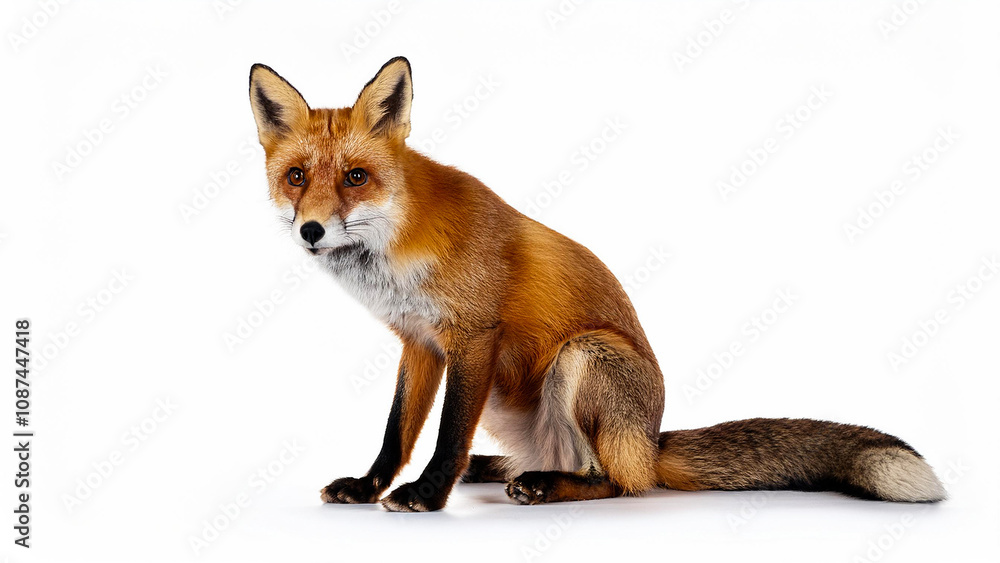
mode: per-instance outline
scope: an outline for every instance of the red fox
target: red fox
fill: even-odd
[[[623,287],[606,266],[585,247],[519,213],[473,176],[434,161],[407,146],[413,90],[410,63],[399,56],[387,62],[365,86],[351,108],[313,110],[297,90],[265,64],[251,68],[249,90],[272,199],[290,224],[292,238],[401,339],[403,348],[395,391],[380,453],[364,477],[336,479],[320,491],[325,503],[380,503],[389,511],[431,511],[443,508],[456,481],[506,483],[506,494],[517,504],[532,504],[637,495],[656,486],[689,491],[778,489],[838,491],[862,498],[907,502],[931,502],[945,499],[945,491],[929,465],[903,440],[866,427],[803,419],[749,419],[693,430],[660,432],[665,386],[655,356]],[[419,478],[383,496],[409,457],[443,378],[446,386],[436,450]],[[468,455],[476,425],[480,425],[503,446],[507,456]]]

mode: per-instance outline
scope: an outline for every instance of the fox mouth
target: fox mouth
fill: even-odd
[[[358,249],[363,245],[359,242],[354,242],[334,247],[310,247],[305,249],[313,256],[325,256],[335,254],[340,254]]]

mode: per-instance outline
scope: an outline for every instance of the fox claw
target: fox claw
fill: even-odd
[[[351,504],[364,504],[377,502],[379,493],[372,482],[366,478],[359,479],[348,477],[335,480],[321,490],[321,499],[326,503]]]

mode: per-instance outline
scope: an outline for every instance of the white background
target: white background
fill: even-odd
[[[32,549],[13,546],[14,488],[6,488],[3,549],[10,561],[134,561],[563,560],[597,559],[825,561],[996,561],[998,550],[997,353],[1000,278],[980,266],[1000,252],[996,177],[1000,52],[995,2],[836,2],[556,3],[325,3],[117,2],[3,3],[3,202],[0,208],[1,318],[11,341],[15,317],[33,322]],[[923,453],[946,482],[952,499],[932,506],[864,502],[826,493],[651,492],[647,497],[526,508],[509,505],[499,485],[458,486],[443,513],[392,515],[378,507],[321,505],[317,491],[335,477],[363,474],[378,450],[391,398],[397,353],[392,335],[322,273],[303,273],[306,257],[288,238],[269,203],[246,90],[250,64],[266,62],[294,84],[314,107],[349,105],[383,61],[407,55],[414,71],[413,146],[436,136],[427,153],[476,175],[513,205],[591,248],[619,277],[637,280],[628,288],[666,376],[665,430],[754,416],[812,417],[871,425],[902,437]],[[431,454],[438,417],[436,409],[401,480],[414,477]],[[758,168],[726,199],[718,187],[737,167]],[[843,225],[858,221],[860,207],[879,215],[860,236],[848,237]],[[225,528],[196,554],[190,544],[214,521]],[[888,354],[902,352],[904,337],[923,344],[895,368]],[[779,289],[796,296],[787,312],[770,311]],[[771,322],[758,339],[743,329],[755,316]],[[240,345],[226,345],[243,321],[256,325]],[[949,128],[956,137],[944,152],[926,151]],[[608,119],[626,126],[616,138],[599,141]],[[887,207],[876,198],[898,180],[902,190]],[[765,145],[778,148],[760,165],[744,162]],[[16,460],[9,449],[0,465],[11,484]],[[729,363],[722,353],[736,341],[746,352]],[[958,284],[978,290],[971,299],[954,297]],[[921,330],[940,309],[948,322]],[[477,435],[476,450],[492,452],[492,443]],[[572,177],[558,190],[550,184],[565,171]],[[247,499],[232,519],[222,508]],[[281,461],[286,442],[303,449]],[[581,161],[580,145],[601,153]],[[270,467],[267,484],[250,477]],[[800,112],[790,137],[787,116]],[[934,159],[924,171],[913,157]]]

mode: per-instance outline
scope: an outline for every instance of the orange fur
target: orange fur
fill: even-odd
[[[482,375],[504,405],[526,411],[536,408],[545,378],[564,343],[584,332],[603,331],[621,345],[632,348],[639,356],[653,361],[653,354],[622,286],[597,257],[581,245],[519,213],[473,176],[436,162],[405,145],[408,123],[372,134],[372,123],[380,120],[380,107],[366,86],[354,107],[333,110],[298,108],[286,134],[262,135],[272,196],[279,207],[291,207],[301,220],[344,221],[360,206],[386,206],[396,222],[384,254],[393,270],[402,274],[421,267],[429,273],[422,287],[441,315],[434,323],[412,322],[389,323],[404,340],[429,344],[447,356],[473,339],[483,341],[491,371]],[[605,432],[600,439],[624,448],[620,455],[608,457],[608,465],[620,470],[630,492],[652,484],[652,454],[633,435],[614,436]],[[344,173],[359,166],[368,172],[369,181],[362,189],[343,186]],[[284,174],[292,167],[304,169],[308,182],[301,188],[289,187]],[[281,92],[274,97],[294,101],[295,95],[274,78],[268,78]],[[642,459],[631,465],[624,459],[635,454]],[[434,383],[413,383],[423,389],[433,389]],[[259,127],[268,130],[268,123],[258,115]],[[387,89],[376,79],[373,88]],[[420,426],[407,421],[408,428]]]
[[[508,483],[508,496],[523,504],[637,494],[657,484],[678,489],[842,486],[847,492],[895,500],[935,500],[943,497],[929,468],[899,439],[866,429],[813,421],[750,420],[693,431],[658,432],[663,409],[663,380],[654,355],[624,289],[604,264],[585,247],[519,213],[474,177],[434,161],[407,146],[412,89],[409,62],[399,57],[388,61],[348,109],[312,109],[289,83],[261,64],[251,70],[250,98],[265,154],[271,197],[282,210],[291,212],[292,231],[302,246],[325,259],[325,265],[404,341],[396,394],[381,453],[366,477],[337,479],[322,491],[326,502],[375,502],[409,458],[447,364],[448,373],[440,434],[434,457],[418,481],[395,490],[381,502],[392,511],[439,510],[468,461],[468,451],[477,422],[488,405],[494,427],[521,448],[513,455],[523,474]],[[494,461],[474,464],[472,477],[493,478],[514,466]],[[855,445],[858,468],[843,469],[834,454]],[[906,474],[919,486],[900,486],[890,480]]]

